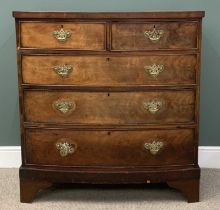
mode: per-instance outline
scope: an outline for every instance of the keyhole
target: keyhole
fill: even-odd
[[[61,28],[63,28],[63,25],[61,25]]]
[[[110,130],[109,132],[107,132],[108,135],[112,135],[111,134]]]
[[[110,61],[110,58],[108,57],[105,59],[108,61]]]
[[[108,93],[107,96],[110,96],[110,93]]]

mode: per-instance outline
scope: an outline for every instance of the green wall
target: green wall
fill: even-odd
[[[35,1],[27,0],[1,0],[0,3],[0,146],[5,145],[20,145],[19,128],[18,103],[17,76],[15,38],[15,33],[14,20],[11,15],[13,10],[22,11],[145,11],[176,10],[206,10],[206,16],[203,23],[203,44],[202,61],[201,92],[200,145],[220,146],[220,137],[219,133],[220,129],[220,99],[219,95],[220,89],[220,13],[220,0],[130,0],[111,0],[107,1],[101,0],[53,0],[39,0]]]

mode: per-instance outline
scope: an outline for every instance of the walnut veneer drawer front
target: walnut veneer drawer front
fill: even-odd
[[[197,22],[172,22],[150,23],[116,23],[112,24],[112,50],[145,50],[156,49],[186,49],[197,48]]]
[[[86,23],[78,22],[80,23],[75,22],[65,23],[59,22],[55,23],[37,22],[21,22],[21,47],[28,48],[61,48],[70,49],[93,50],[105,50],[105,23]]]
[[[181,129],[179,130],[159,130],[137,131],[85,131],[51,130],[47,131],[41,130],[28,130],[26,136],[27,163],[31,164],[48,165],[70,166],[103,165],[129,166],[140,165],[152,166],[157,165],[170,165],[193,164],[194,160],[194,142],[193,144],[194,133],[194,129]]]
[[[88,92],[52,91],[48,92],[40,91],[26,91],[24,95],[25,117],[26,121],[31,122],[58,123],[90,124],[113,124],[160,123],[192,123],[194,120],[194,106],[195,96],[194,91],[169,91],[129,92]]]
[[[29,84],[55,84],[76,85],[105,86],[140,85],[165,84],[163,85],[172,84],[195,84],[196,60],[196,55],[156,55],[134,56],[90,56],[86,55],[82,56],[70,56],[66,55],[54,56],[52,55],[48,56],[31,56],[22,56],[22,68],[23,82]]]

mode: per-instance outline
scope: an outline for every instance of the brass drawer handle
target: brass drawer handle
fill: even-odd
[[[63,78],[67,78],[72,71],[73,69],[72,65],[68,65],[64,64],[65,65],[58,65],[53,67],[53,69],[57,74]]]
[[[154,43],[158,42],[162,36],[163,36],[164,32],[163,30],[158,30],[154,27],[156,26],[154,26],[153,30],[145,31],[144,33],[145,37],[146,37]]]
[[[160,100],[154,99],[156,100],[152,100],[144,102],[143,103],[144,109],[151,113],[151,114],[155,114],[159,112],[161,109],[163,105],[163,101],[161,100]]]
[[[62,25],[60,30],[56,30],[52,32],[54,33],[52,33],[55,38],[56,38],[58,42],[63,43],[65,43],[68,38],[70,38],[72,33],[71,32],[66,30],[66,32],[63,28],[63,27]]]
[[[53,104],[52,105],[54,109],[59,111],[62,114],[67,115],[65,114],[70,114],[71,112],[75,110],[76,106],[75,102],[73,101],[60,100],[53,102]]]
[[[146,150],[149,150],[152,155],[154,155],[158,154],[158,153],[160,150],[161,149],[164,147],[164,143],[161,141],[154,140],[152,143],[145,143],[144,146]]]
[[[64,157],[70,154],[73,154],[75,152],[76,148],[76,144],[74,143],[75,144],[71,143],[71,144],[67,142],[57,142],[56,145],[56,147],[60,154],[60,156]]]
[[[162,65],[158,64],[157,66],[157,64],[153,64],[153,65],[144,66],[144,68],[145,72],[154,78],[158,77],[158,76],[162,71],[163,73],[164,67],[164,65],[160,64]]]

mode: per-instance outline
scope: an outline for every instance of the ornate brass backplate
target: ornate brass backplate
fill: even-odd
[[[66,115],[70,114],[71,112],[75,110],[76,106],[76,103],[72,100],[58,100],[54,102],[53,101],[52,107],[53,105],[53,108],[61,113],[61,114]]]
[[[76,143],[68,143],[69,140],[67,139],[60,139],[59,142],[56,143],[56,149],[59,151],[60,155],[60,156],[64,157],[68,155],[73,154],[76,150]]]
[[[158,113],[162,108],[164,103],[163,100],[158,99],[154,99],[152,100],[151,100],[143,102],[143,105],[144,109],[148,111],[149,113],[154,114]]]
[[[72,65],[68,65],[64,64],[65,65],[58,65],[53,67],[53,69],[57,74],[63,78],[67,78],[69,76],[73,69]]]
[[[154,27],[156,26],[154,26],[153,30],[149,30],[144,32],[145,37],[146,37],[151,41],[154,43],[158,42],[162,36],[163,36],[164,32],[163,30],[158,30]]]
[[[71,37],[72,33],[69,31],[63,29],[63,28],[62,26],[60,30],[56,30],[52,32],[54,33],[52,33],[55,38],[56,38],[58,42],[63,43],[64,43],[68,40],[67,39]]]
[[[160,64],[156,65],[158,64],[152,64],[154,65],[150,65],[144,66],[144,69],[146,73],[154,78],[158,77],[161,72],[163,72],[164,68],[164,65]]]
[[[144,146],[146,150],[149,150],[152,155],[154,155],[158,154],[158,153],[160,150],[161,149],[164,147],[164,143],[162,141],[154,140],[150,143],[145,143]]]

